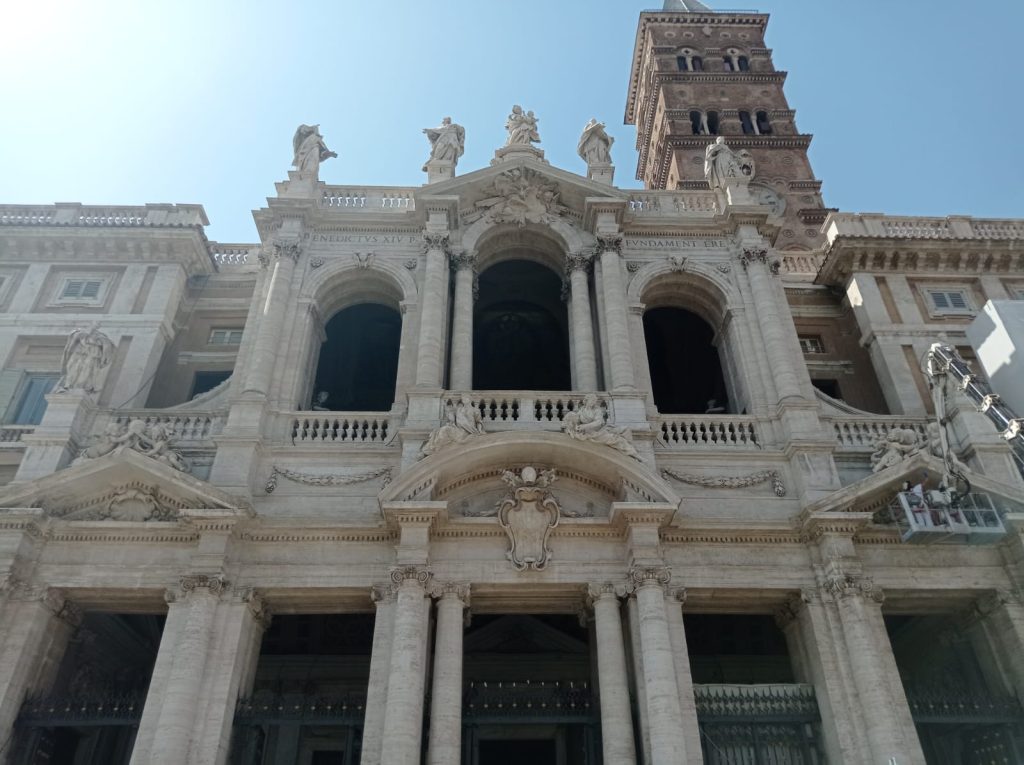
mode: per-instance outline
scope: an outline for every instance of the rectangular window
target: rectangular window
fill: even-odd
[[[94,300],[98,297],[102,284],[101,280],[68,280],[65,284],[64,288],[61,294],[61,299],[76,299],[80,298]]]
[[[973,313],[973,308],[968,298],[966,290],[961,289],[951,290],[931,290],[927,291],[933,310],[938,313]]]
[[[45,395],[51,392],[59,378],[59,374],[49,373],[28,373],[24,378],[15,399],[15,403],[8,424],[27,425],[39,424],[47,407]]]
[[[825,350],[821,335],[799,335],[799,341],[803,354],[824,354]]]
[[[243,328],[216,328],[211,330],[208,342],[211,345],[238,345],[241,341],[243,332]]]

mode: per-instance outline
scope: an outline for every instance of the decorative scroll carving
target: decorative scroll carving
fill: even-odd
[[[740,261],[745,271],[751,262],[760,262],[767,265],[768,259],[768,250],[760,247],[759,249],[744,249],[740,256]]]
[[[396,592],[394,585],[379,585],[371,587],[370,592],[371,601],[376,604],[389,604],[395,602]]]
[[[547,545],[551,530],[557,526],[560,518],[560,508],[556,499],[547,489],[556,479],[555,470],[543,470],[539,472],[534,467],[526,466],[517,474],[506,469],[501,478],[511,487],[510,495],[503,499],[498,506],[498,520],[508,535],[510,544],[506,557],[517,570],[543,570],[552,556]]]
[[[778,472],[774,470],[759,471],[749,475],[736,477],[716,476],[699,476],[683,474],[667,468],[661,471],[663,476],[672,478],[682,483],[699,486],[706,488],[745,488],[770,481],[774,492],[778,497],[786,497],[786,488]]]
[[[797,619],[805,606],[812,601],[812,597],[808,591],[802,591],[801,592],[790,596],[774,613],[774,620],[779,628],[785,630],[787,626]]]
[[[630,273],[637,273],[641,269],[643,264],[637,261],[629,261],[627,264],[627,271]]]
[[[624,583],[603,582],[601,583],[591,584],[587,585],[586,594],[586,598],[590,606],[602,597],[610,595],[617,598],[623,597],[626,593],[627,589]]]
[[[463,606],[468,608],[470,604],[471,588],[468,583],[444,582],[435,585],[430,592],[431,596],[436,599],[441,599],[447,596],[453,596],[462,602]]]
[[[64,350],[62,360],[62,377],[57,381],[56,392],[80,391],[87,393],[96,393],[102,385],[104,373],[113,361],[115,346],[109,337],[99,330],[99,324],[94,322],[85,329],[77,329],[71,332]]]
[[[82,450],[79,456],[71,465],[77,465],[101,457],[119,454],[126,450],[131,450],[162,463],[178,471],[185,472],[190,471],[190,464],[180,453],[170,447],[174,432],[169,424],[161,422],[150,422],[140,419],[132,419],[126,425],[112,421],[101,435],[89,446]]]
[[[635,587],[639,587],[652,584],[662,587],[667,587],[671,580],[671,568],[664,566],[653,566],[649,567],[635,566],[629,570],[630,580]]]
[[[355,484],[382,477],[384,478],[383,487],[391,482],[392,470],[391,466],[367,472],[351,475],[317,474],[298,472],[274,465],[265,486],[265,492],[269,494],[274,492],[278,483],[278,476],[297,483],[314,486],[343,486]]]
[[[462,443],[472,437],[484,434],[482,415],[478,408],[469,396],[464,394],[455,404],[447,402],[445,408],[445,422],[430,434],[421,449],[420,459],[430,455],[452,444]]]
[[[551,223],[567,212],[568,208],[561,204],[558,184],[531,168],[513,168],[500,174],[485,192],[485,197],[475,203],[475,210],[464,219],[467,224],[485,217],[496,223],[511,223],[521,227],[529,223]]]
[[[640,461],[640,456],[631,442],[631,432],[625,428],[615,428],[607,425],[596,395],[591,393],[585,396],[581,405],[576,409],[565,414],[563,420],[563,430],[570,438],[605,445],[617,450],[628,456]]]
[[[193,592],[201,590],[208,590],[210,594],[219,596],[226,589],[228,584],[222,575],[209,575],[193,574],[180,577],[179,585],[181,592],[186,595]]]
[[[390,577],[395,586],[401,586],[407,582],[414,582],[424,588],[428,585],[433,575],[431,571],[425,567],[412,565],[395,568],[390,571]]]

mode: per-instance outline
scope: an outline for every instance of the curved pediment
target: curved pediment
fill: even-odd
[[[605,446],[574,440],[560,433],[536,432],[499,432],[471,438],[424,459],[406,471],[393,483],[383,489],[379,497],[381,503],[420,501],[442,501],[448,503],[450,515],[484,515],[492,510],[496,501],[508,491],[502,477],[505,471],[531,466],[541,469],[554,469],[557,477],[555,488],[567,517],[607,517],[613,502],[663,503],[678,507],[680,499],[668,484],[645,465]]]

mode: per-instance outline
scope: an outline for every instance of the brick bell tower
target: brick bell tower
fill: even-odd
[[[807,154],[813,136],[799,133],[784,92],[786,73],[774,69],[771,50],[764,46],[768,15],[752,11],[714,11],[696,0],[665,0],[663,11],[641,12],[636,39],[624,122],[636,125],[639,158],[636,177],[652,190],[706,188],[703,163],[706,147],[721,134],[731,148],[748,150],[755,158],[758,173],[750,191],[762,202],[773,205],[785,220],[777,246],[781,249],[818,248],[823,242],[818,231],[827,214]]]

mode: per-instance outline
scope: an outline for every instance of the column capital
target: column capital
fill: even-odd
[[[671,581],[672,576],[670,567],[666,566],[635,566],[630,569],[629,576],[634,589],[638,589],[645,586],[655,586],[665,589]]]
[[[245,604],[254,621],[261,626],[264,630],[269,627],[272,619],[272,612],[263,595],[257,588],[245,588],[236,592],[241,602]]]
[[[423,588],[428,586],[433,576],[432,572],[425,567],[412,565],[393,568],[389,573],[391,580],[398,588],[408,583],[414,583]]]
[[[772,275],[778,275],[781,265],[780,260],[769,260],[769,249],[762,247],[757,247],[753,248],[745,248],[740,252],[739,260],[745,272],[751,264],[757,262],[764,264],[769,270]]]
[[[565,255],[565,261],[564,266],[566,275],[571,276],[573,272],[580,271],[587,273],[592,268],[593,260],[593,251],[578,251],[576,252],[570,252]]]
[[[301,243],[297,240],[293,240],[276,239],[259,249],[257,257],[262,267],[266,268],[272,263],[280,260],[286,258],[290,260],[294,263],[298,262],[301,252]]]
[[[813,594],[808,590],[801,590],[800,592],[790,595],[781,606],[776,609],[773,615],[775,622],[780,629],[785,630],[790,624],[798,619],[801,612],[813,600]]]
[[[451,254],[450,241],[450,234],[446,232],[431,232],[425,231],[423,234],[423,240],[422,245],[424,253],[434,250],[439,250],[443,255],[447,256]]]
[[[83,616],[82,610],[67,598],[66,592],[55,588],[47,588],[39,598],[43,605],[58,619],[73,627],[77,627],[81,624]]]
[[[381,605],[393,604],[396,599],[396,588],[391,584],[382,584],[380,585],[375,585],[370,588],[370,597],[372,602],[378,607]]]
[[[826,574],[825,578],[821,585],[821,589],[824,596],[836,601],[852,597],[861,597],[868,601],[881,605],[885,598],[883,590],[875,585],[869,576],[847,574],[840,571]]]
[[[170,604],[186,598],[193,593],[205,591],[217,598],[228,589],[228,583],[222,575],[189,574],[180,577],[177,587],[168,589],[165,594],[165,600]]]
[[[464,608],[468,608],[470,604],[471,592],[471,587],[468,583],[446,582],[435,584],[430,591],[430,595],[437,600],[459,600]]]
[[[624,242],[624,238],[622,234],[617,233],[613,234],[598,234],[596,238],[598,245],[598,252],[602,253],[607,252],[614,252],[621,256]]]
[[[680,605],[684,605],[687,599],[687,589],[682,586],[675,586],[677,587],[668,586],[666,589],[666,599],[674,601]]]
[[[450,250],[450,257],[449,264],[451,269],[456,272],[463,270],[467,270],[474,271],[477,259],[476,254],[467,252],[460,248]]]
[[[612,598],[617,601],[626,595],[629,588],[624,582],[603,582],[601,583],[594,583],[587,585],[585,596],[588,606],[592,608],[595,603],[603,599]]]

